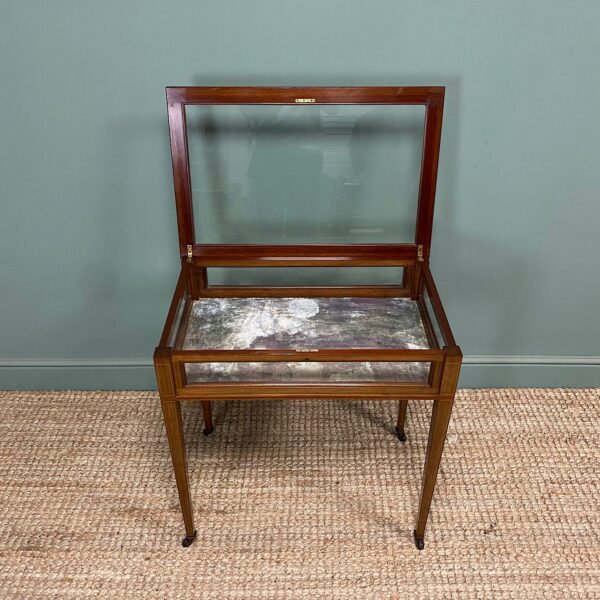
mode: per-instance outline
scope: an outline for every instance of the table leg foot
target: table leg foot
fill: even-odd
[[[203,435],[208,436],[214,432],[214,427],[212,426],[210,427],[205,427],[203,430]]]
[[[196,537],[197,533],[195,530],[191,536],[185,536],[182,541],[182,546],[185,547],[189,547],[194,541]]]
[[[405,434],[404,430],[403,430],[396,428],[396,434],[400,442],[406,442],[407,439]]]
[[[413,533],[415,544],[418,550],[423,550],[424,548],[424,538],[422,537],[417,537],[416,529]]]

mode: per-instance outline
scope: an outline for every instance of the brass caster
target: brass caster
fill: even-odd
[[[417,537],[416,529],[413,533],[415,544],[418,550],[420,550],[420,551],[424,549],[424,538],[422,537]]]
[[[194,541],[196,537],[197,533],[195,530],[191,536],[185,536],[182,541],[182,546],[185,547],[189,547]]]

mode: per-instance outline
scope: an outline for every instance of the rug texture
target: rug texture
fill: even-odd
[[[188,549],[181,547],[183,528],[158,397],[150,392],[0,392],[0,598],[190,598],[247,599],[554,598],[600,598],[600,418],[600,390],[461,390],[456,402],[428,526],[425,551],[418,552],[412,540],[431,402],[410,402],[407,423],[408,442],[401,444],[393,434],[396,402],[339,401],[231,402],[214,403],[216,433],[204,438],[200,404],[190,403],[183,408],[198,540]]]

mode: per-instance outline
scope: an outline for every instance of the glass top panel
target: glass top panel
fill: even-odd
[[[196,237],[196,243],[234,244],[239,243],[268,244],[323,243],[414,243],[424,129],[425,107],[406,105],[309,105],[191,105],[186,107],[187,133]]]

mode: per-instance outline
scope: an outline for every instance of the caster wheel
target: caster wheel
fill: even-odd
[[[182,541],[182,546],[185,547],[189,547],[194,541],[196,537],[197,532],[195,530],[192,536],[185,536]]]
[[[416,531],[413,532],[413,533],[415,544],[418,550],[420,550],[420,551],[424,549],[424,538],[422,537],[417,537]]]
[[[204,428],[203,431],[203,435],[208,436],[214,432],[214,427],[209,427],[211,428]]]
[[[396,429],[396,434],[400,442],[404,443],[406,440],[407,439],[404,431]]]

